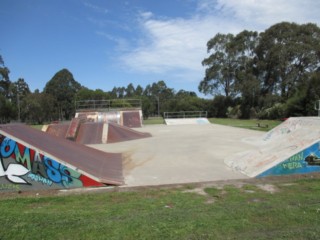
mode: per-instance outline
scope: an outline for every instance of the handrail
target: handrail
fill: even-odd
[[[173,118],[207,118],[207,111],[182,111],[178,112],[164,112],[164,119]]]

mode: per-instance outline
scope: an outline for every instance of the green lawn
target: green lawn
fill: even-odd
[[[151,117],[153,118],[144,119],[143,122],[144,125],[159,124],[164,124],[164,119],[161,117]]]
[[[276,192],[272,193],[264,190],[254,183],[247,184],[239,188],[232,185],[227,185],[222,188],[208,187],[202,189],[204,195],[192,192],[197,187],[192,185],[181,188],[171,189],[149,189],[127,192],[113,192],[41,197],[40,195],[14,197],[0,199],[0,239],[319,239],[320,233],[320,178],[308,178],[286,182],[271,183]]]
[[[244,128],[248,129],[264,131],[268,131],[281,123],[281,121],[277,120],[258,120],[254,119],[244,120],[239,119],[223,118],[210,118],[209,120],[211,123],[224,125],[236,127]]]
[[[208,118],[211,123],[224,125],[243,128],[255,130],[266,131],[268,131],[281,123],[281,121],[275,120],[258,120],[254,119],[244,120],[239,119],[223,118]],[[164,120],[160,117],[161,118],[150,118],[146,120],[142,121],[144,125],[157,124],[164,124]]]

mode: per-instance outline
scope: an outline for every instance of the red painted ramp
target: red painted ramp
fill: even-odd
[[[69,127],[69,123],[59,123],[57,124],[50,124],[46,130],[46,131],[48,134],[53,135],[57,137],[65,138],[67,132]]]
[[[41,154],[48,156],[56,160],[62,164],[66,165],[74,170],[78,171],[87,175],[95,180],[105,184],[119,185],[123,184],[122,165],[122,159],[121,154],[107,153],[73,142],[69,140],[57,137],[21,124],[15,125],[1,125],[0,130],[4,135],[9,137],[15,141],[19,142],[24,145],[37,150]]]
[[[89,122],[81,124],[76,140],[77,143],[84,144],[101,144],[102,142],[102,136],[103,132],[104,124],[103,122],[98,122],[96,123],[92,122]]]
[[[131,129],[127,127],[121,126],[117,124],[111,123],[109,123],[108,126],[108,130],[107,143],[112,143],[125,141],[139,139],[148,137],[152,137],[150,133],[142,133]]]

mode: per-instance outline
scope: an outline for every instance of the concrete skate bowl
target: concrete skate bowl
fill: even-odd
[[[110,153],[104,152],[61,138],[54,136],[21,124],[15,125],[0,125],[0,192],[11,191],[47,190],[56,189],[87,187],[98,187],[110,185],[119,185],[123,184],[122,165],[122,156],[118,153]]]
[[[233,169],[242,173],[250,177],[258,177],[273,176],[293,174],[304,174],[314,172],[320,172],[320,118],[312,117],[294,117],[287,120],[261,137],[262,138],[248,138],[243,141],[250,143],[256,146],[258,150],[241,152],[230,157],[225,160],[226,164]]]
[[[151,134],[137,131],[127,127],[116,124],[111,122],[107,123],[101,122],[88,122],[74,121],[78,119],[73,119],[71,123],[52,124],[48,125],[42,129],[49,134],[62,138],[67,138],[81,144],[95,144],[114,143],[118,142],[129,141],[144,138],[151,137]],[[75,124],[71,124],[74,122],[76,122]]]

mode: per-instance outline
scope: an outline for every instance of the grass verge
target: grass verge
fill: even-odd
[[[244,120],[240,119],[222,118],[210,118],[209,120],[211,123],[224,125],[243,128],[264,131],[268,131],[275,127],[281,123],[281,121],[277,120],[262,120],[252,119]]]
[[[0,239],[318,239],[320,232],[319,224],[320,220],[320,188],[319,179],[308,179],[294,180],[288,183],[273,183],[273,192],[265,191],[261,184],[247,184],[240,187],[233,185],[227,185],[221,188],[212,186],[203,188],[200,195],[192,186],[176,189],[164,189],[142,190],[134,192],[115,192],[61,196],[51,196],[47,197],[35,196],[0,199]]]
[[[164,124],[164,119],[161,117],[151,117],[153,118],[149,117],[151,118],[145,119],[143,120],[143,124],[145,125],[160,124]]]

